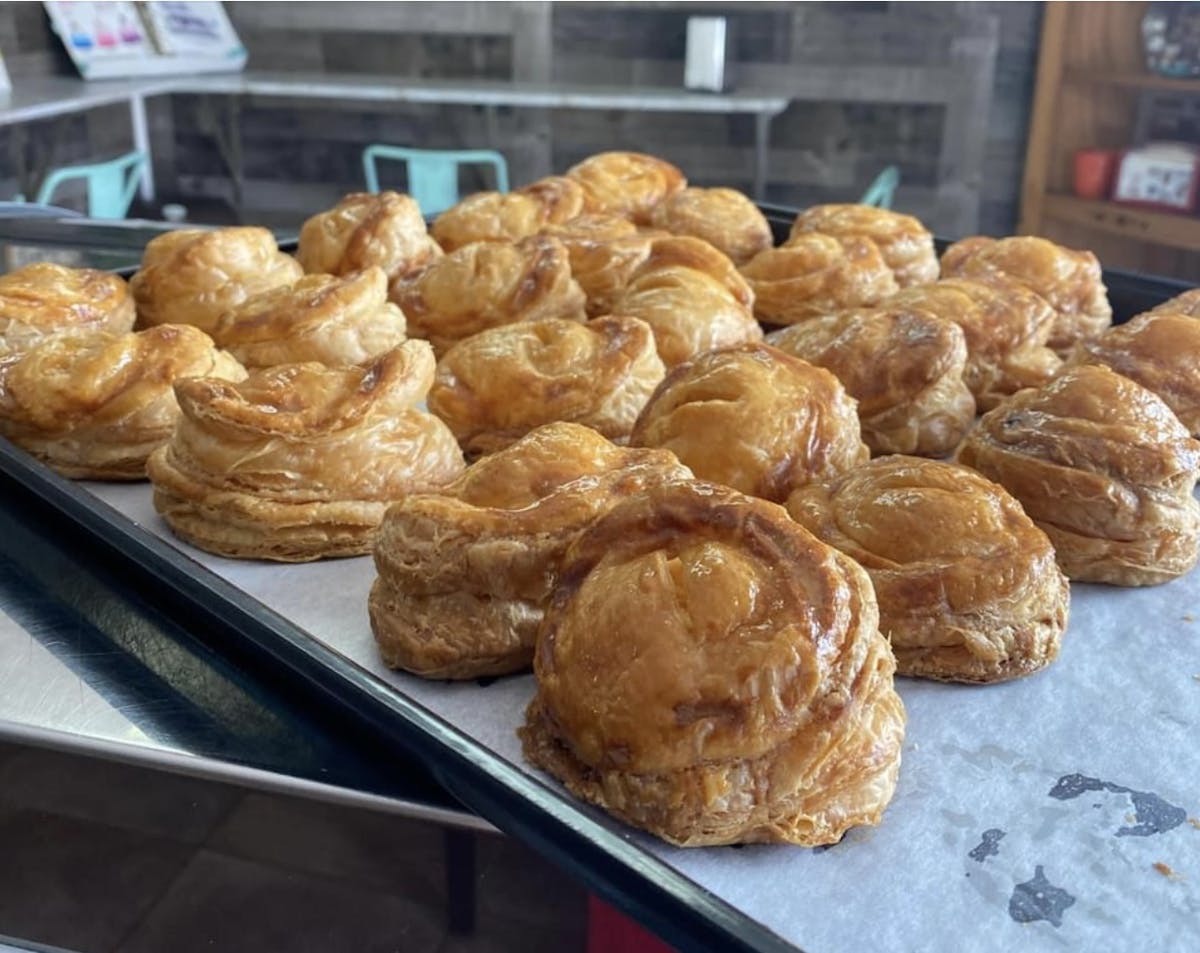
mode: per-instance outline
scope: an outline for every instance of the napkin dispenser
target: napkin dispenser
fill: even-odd
[[[689,17],[687,21],[684,84],[687,89],[696,91],[721,92],[731,87],[728,51],[729,33],[726,17]]]

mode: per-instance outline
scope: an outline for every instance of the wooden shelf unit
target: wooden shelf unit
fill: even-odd
[[[1105,265],[1200,282],[1200,218],[1146,210],[1107,202],[1087,201],[1072,195],[1072,165],[1075,151],[1093,147],[1119,149],[1132,145],[1139,97],[1152,91],[1200,95],[1200,80],[1163,77],[1146,71],[1139,27],[1148,3],[1050,2],[1045,7],[1034,104],[1021,194],[1020,233],[1041,235],[1064,244],[1094,251]]]

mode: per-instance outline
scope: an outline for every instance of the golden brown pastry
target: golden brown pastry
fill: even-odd
[[[759,319],[770,324],[787,325],[832,312],[877,304],[898,290],[894,275],[871,239],[855,237],[837,237],[814,232],[805,232],[793,236],[784,246],[763,251],[741,269],[754,294],[754,310]]]
[[[870,575],[879,604],[881,631],[890,638],[899,674],[962,682],[995,682],[1028,675],[1055,660],[1068,616],[1069,586],[1057,565],[1050,541],[1005,489],[962,466],[896,454],[874,460],[824,484],[815,484],[799,489],[788,499],[787,510],[801,525],[863,566]]]
[[[1050,380],[1062,365],[1059,356],[1046,346],[1055,321],[1055,312],[1041,296],[1012,280],[996,275],[980,280],[952,278],[903,289],[885,301],[884,307],[921,309],[958,324],[966,336],[967,361],[963,376],[980,410],[990,410],[1006,397],[1025,387],[1038,387]]]
[[[952,452],[975,420],[975,402],[962,377],[967,355],[964,333],[958,326],[923,310],[881,307],[875,309],[853,310],[808,320],[770,334],[766,343],[833,373],[856,401],[863,439],[873,453],[912,453],[924,456],[941,456]]]
[[[1071,366],[1043,388],[1021,391],[988,413],[959,449],[958,460],[1003,485],[1050,538],[1062,569],[1070,579],[1133,586],[1158,584],[1189,571],[1196,562],[1200,530],[1200,505],[1192,497],[1200,463],[1200,447],[1163,401],[1140,385],[1103,366]]]
[[[790,238],[804,233],[816,232],[839,237],[861,237],[874,241],[900,288],[932,282],[938,277],[939,267],[932,235],[916,217],[880,208],[859,204],[827,204],[814,206],[800,213],[793,223]]]
[[[534,665],[538,688],[521,731],[525,758],[561,780],[573,794],[680,847],[776,841],[812,846],[837,842],[851,826],[877,823],[893,792],[900,760],[906,714],[893,685],[894,658],[878,627],[878,612],[869,578],[859,566],[791,521],[781,507],[709,484],[686,482],[659,486],[627,500],[597,521],[570,549],[539,633]]]
[[[305,272],[346,275],[374,265],[382,268],[390,279],[397,279],[420,270],[442,255],[442,250],[428,234],[419,206],[412,197],[390,191],[378,193],[350,193],[333,208],[315,215],[305,221],[300,231],[297,257]]]
[[[429,410],[447,423],[468,456],[496,452],[543,424],[568,420],[590,427],[609,439],[625,441],[648,398],[665,374],[650,326],[635,318],[612,316],[585,323],[555,319],[512,324],[486,330],[454,345],[441,360],[428,399]]]
[[[1183,313],[1152,311],[1113,327],[1096,338],[1077,344],[1068,364],[1102,364],[1140,384],[1160,397],[1193,435],[1200,434],[1200,320]]]
[[[512,192],[480,192],[467,197],[438,216],[431,229],[431,234],[444,251],[449,252],[477,241],[516,241],[534,234],[546,226],[559,225],[583,213],[587,207],[587,199],[583,188],[576,180],[561,176],[549,176]]]
[[[385,664],[434,678],[466,678],[515,672],[530,665],[537,628],[567,547],[587,525],[618,502],[661,482],[690,478],[690,473],[668,452],[619,448],[581,424],[555,423],[537,429],[509,447],[475,463],[454,482],[435,493],[410,495],[387,511],[374,552],[378,576],[369,598],[370,621]]]
[[[554,318],[584,321],[584,293],[572,277],[567,249],[555,239],[536,234],[515,244],[506,242],[482,242],[466,246],[440,259],[412,279],[393,284],[390,297],[405,311],[409,335],[429,340],[439,357],[457,342],[489,328],[521,321]]]
[[[765,344],[751,343],[704,353],[670,371],[641,414],[630,438],[631,445],[669,448],[700,479],[716,482],[776,502],[784,501],[795,488],[816,480],[827,479],[868,459],[870,452],[862,440],[855,404],[834,375]]]
[[[100,270],[71,268],[47,262],[27,265],[0,276],[0,356],[21,352],[47,338],[64,332],[105,331],[117,334],[132,330],[136,316],[134,302],[127,284],[121,277]]]
[[[572,275],[586,294],[585,310],[588,316],[595,317],[613,313],[616,299],[633,274],[649,255],[655,234],[641,231],[630,221],[612,215],[589,213],[572,219],[562,225],[545,227],[541,233],[561,241],[569,255]]]
[[[1056,313],[1055,324],[1047,344],[1064,358],[1076,342],[1093,338],[1111,325],[1112,313],[1098,260],[1092,252],[1071,250],[1042,238],[1030,236],[1015,236],[997,240],[979,236],[964,239],[948,247],[942,256],[941,271],[943,277],[983,278],[995,274],[1003,275],[1024,285],[1044,298]]]
[[[762,340],[763,332],[753,315],[753,295],[747,283],[725,255],[701,239],[671,236],[651,239],[647,256],[632,274],[612,305],[614,313],[640,318],[652,327],[661,361],[669,368],[702,352],[735,344]]]
[[[234,381],[243,379],[247,373],[235,359],[216,348],[208,336],[193,326],[160,325],[137,333],[79,332],[49,338],[0,364],[0,433],[67,478],[107,480],[144,480],[147,456],[169,438],[181,413],[172,386],[175,380],[197,374]]]
[[[167,232],[154,238],[146,245],[140,270],[131,279],[130,286],[136,302],[139,326],[145,327],[168,323],[193,325],[210,334],[222,314],[255,295],[294,283],[303,273],[296,260],[280,251],[271,232],[261,227],[235,227],[207,231],[187,229]]]
[[[173,532],[186,542],[222,556],[295,562],[368,553],[387,506],[409,494],[442,486],[461,474],[465,464],[452,434],[437,418],[416,408],[431,384],[436,364],[427,342],[409,341],[367,366],[328,367],[312,362],[254,370],[243,384],[232,384],[205,376],[178,381],[175,391],[184,414],[170,441],[150,457],[146,470],[154,484],[154,506]]]
[[[1195,288],[1180,294],[1166,301],[1151,310],[1156,313],[1165,312],[1188,315],[1195,317],[1200,315],[1200,288]]]
[[[742,265],[773,244],[771,228],[764,215],[748,197],[732,189],[688,187],[672,195],[655,207],[650,217],[651,224],[670,233],[702,239],[722,252],[737,265]]]
[[[249,368],[312,361],[332,365],[365,363],[393,349],[405,340],[405,318],[401,310],[387,299],[388,284],[386,274],[377,265],[344,277],[321,274],[306,275],[294,284],[258,294],[222,315],[213,328],[213,338]]]
[[[686,179],[677,167],[657,157],[635,152],[612,151],[593,155],[570,168],[565,175],[581,183],[596,210],[624,217],[640,225],[648,225],[655,207],[676,192],[686,187]]]

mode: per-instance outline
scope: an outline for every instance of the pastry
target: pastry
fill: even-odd
[[[1068,368],[1043,388],[1021,391],[985,415],[959,449],[958,460],[1003,485],[1047,534],[1056,551],[1059,564],[1069,579],[1132,586],[1158,584],[1189,571],[1196,562],[1200,530],[1200,506],[1192,496],[1200,464],[1200,447],[1163,401],[1137,383],[1102,366],[1082,365]]]
[[[614,151],[593,155],[570,168],[566,174],[581,184],[595,210],[627,218],[639,225],[650,224],[652,212],[657,205],[687,185],[686,179],[678,168],[662,159],[641,153]]]
[[[939,268],[932,235],[916,217],[862,204],[826,204],[811,207],[798,215],[789,234],[793,238],[802,233],[816,232],[839,237],[858,237],[870,239],[877,245],[884,260],[893,273],[900,288],[932,282],[938,277]]]
[[[654,336],[648,324],[635,318],[608,317],[585,323],[555,319],[505,325],[484,331],[456,344],[441,359],[428,400],[429,410],[447,423],[468,456],[495,452],[544,424],[562,420],[584,424],[613,441],[627,438],[638,415],[666,371],[656,352]]]
[[[874,460],[826,483],[799,488],[788,500],[787,509],[800,524],[862,566],[870,576],[879,604],[881,631],[890,638],[899,674],[962,682],[996,682],[1030,674],[1054,661],[1068,617],[1069,586],[1057,565],[1050,541],[1006,490],[969,469],[943,462],[895,454]]]
[[[187,229],[167,232],[152,239],[146,246],[141,267],[129,282],[137,305],[139,326],[147,327],[164,323],[193,325],[210,334],[223,313],[262,292],[293,284],[303,273],[297,261],[279,250],[271,231],[258,227],[235,227],[207,231]]]
[[[884,307],[921,309],[957,323],[966,337],[967,360],[963,376],[981,411],[989,410],[1006,397],[1025,387],[1038,387],[1050,380],[1062,365],[1058,355],[1046,346],[1055,321],[1055,312],[1042,297],[1014,281],[995,274],[980,280],[951,278],[904,289],[885,301]]]
[[[846,311],[801,322],[770,334],[766,343],[833,373],[856,401],[863,440],[873,453],[911,453],[924,456],[941,456],[952,452],[975,420],[975,402],[962,377],[967,355],[964,333],[956,324],[919,309],[881,307],[873,309]]]
[[[653,330],[659,355],[668,369],[704,351],[735,344],[762,340],[763,332],[753,315],[753,293],[727,256],[699,238],[668,236],[651,239],[647,256],[633,272],[611,305],[614,313],[633,316],[646,321]]]
[[[1187,315],[1195,317],[1200,315],[1200,288],[1195,288],[1180,294],[1156,306],[1152,311],[1156,313],[1166,312]]]
[[[119,276],[93,269],[80,269],[44,262],[27,265],[0,276],[0,356],[21,352],[49,337],[65,332],[97,330],[119,333],[131,331],[136,317],[134,302],[126,282]]]
[[[442,255],[442,250],[428,234],[419,206],[412,197],[390,191],[377,193],[349,193],[333,208],[315,215],[305,221],[300,231],[297,257],[305,272],[344,275],[375,265],[382,268],[390,279],[396,279],[420,270]]]
[[[541,232],[562,242],[568,253],[572,275],[584,292],[586,313],[592,317],[613,313],[616,299],[633,274],[649,255],[655,234],[641,231],[628,220],[611,215],[591,213],[580,216],[558,226],[547,226]]]
[[[741,269],[754,294],[754,310],[759,319],[769,324],[786,325],[841,310],[877,304],[898,290],[895,279],[877,247],[870,239],[857,237],[837,237],[814,232],[803,232],[794,236],[783,246],[763,251]]]
[[[409,335],[429,340],[439,356],[459,341],[489,328],[524,320],[556,319],[584,320],[584,293],[572,277],[567,249],[555,239],[536,234],[517,243],[485,242],[468,245],[440,259],[415,277],[392,285],[391,297],[406,313]]]
[[[439,215],[432,225],[431,234],[444,251],[449,252],[477,241],[516,241],[534,234],[546,226],[559,225],[583,213],[587,206],[586,193],[578,182],[564,176],[552,176],[541,179],[513,192],[481,192],[469,196]]]
[[[997,240],[975,235],[948,247],[941,258],[942,277],[978,278],[996,274],[1004,275],[1024,285],[1044,298],[1056,313],[1055,323],[1047,344],[1064,358],[1075,343],[1096,336],[1111,325],[1112,313],[1098,260],[1092,252],[1071,250],[1039,237],[1017,236]]]
[[[678,846],[698,846],[755,842],[784,842],[808,846],[835,843],[854,825],[877,823],[891,797],[899,768],[906,715],[893,684],[894,657],[878,627],[878,612],[870,581],[863,569],[792,522],[781,507],[709,484],[682,482],[655,487],[625,501],[593,524],[570,548],[540,629],[534,661],[537,689],[520,732],[526,759],[562,781],[573,794]]]
[[[827,479],[868,459],[869,450],[862,440],[855,404],[835,375],[762,343],[751,343],[704,353],[670,371],[639,416],[630,439],[631,445],[669,448],[700,479],[712,481],[776,502],[783,502],[794,489],[815,480]]]
[[[1140,384],[1160,397],[1193,435],[1200,434],[1200,321],[1184,313],[1151,311],[1113,327],[1096,338],[1077,344],[1067,364],[1101,364]]]
[[[409,495],[390,509],[383,522],[374,556],[379,575],[368,599],[371,623],[384,663],[431,678],[468,678],[519,671],[530,664],[537,629],[566,548],[588,524],[619,501],[662,482],[690,478],[690,473],[668,452],[619,448],[581,424],[555,423],[537,429],[509,447],[476,462],[454,482],[435,493]]]
[[[688,187],[672,195],[653,209],[650,219],[651,225],[677,235],[690,236],[704,240],[722,252],[738,265],[742,265],[773,244],[771,228],[764,215],[748,197],[732,189]]]
[[[344,277],[322,274],[304,275],[296,283],[258,294],[222,315],[213,328],[213,338],[249,368],[312,361],[331,365],[364,363],[395,348],[405,340],[405,317],[399,308],[387,300],[388,284],[386,274],[376,265]]]
[[[244,379],[246,372],[230,355],[217,350],[208,335],[193,326],[160,325],[137,333],[77,332],[48,338],[0,364],[0,433],[67,478],[107,480],[144,480],[147,456],[170,437],[180,413],[172,387],[174,380],[200,374],[233,381]]]
[[[240,385],[202,376],[177,382],[176,391],[183,415],[170,441],[151,456],[146,469],[154,485],[154,506],[173,532],[183,540],[216,555],[292,562],[368,553],[387,506],[409,494],[442,486],[461,474],[465,464],[452,434],[437,418],[416,408],[432,382],[436,362],[427,342],[409,341],[367,366],[328,367],[312,362],[257,369]]]

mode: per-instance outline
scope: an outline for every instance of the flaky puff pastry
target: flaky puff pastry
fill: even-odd
[[[432,383],[435,361],[427,342],[409,341],[367,366],[327,367],[313,362],[256,369],[244,383],[232,384],[209,377],[181,380],[175,387],[183,415],[170,441],[151,456],[146,470],[154,484],[154,506],[173,532],[186,542],[222,556],[295,562],[368,553],[387,506],[408,494],[442,486],[461,474],[465,464],[452,434],[438,418],[415,408]]]
[[[1004,486],[1048,535],[1056,551],[1059,564],[1069,579],[1131,586],[1159,584],[1187,572],[1195,565],[1200,534],[1200,505],[1192,497],[1200,463],[1200,446],[1160,398],[1136,383],[1104,367],[1086,365],[1068,368],[1043,388],[1022,391],[983,416],[958,451],[958,460]]]
[[[932,233],[915,217],[876,207],[859,204],[826,204],[811,207],[798,215],[793,224],[790,237],[809,232],[817,232],[835,236],[868,238],[877,245],[885,262],[892,271],[899,288],[923,284],[938,278],[939,268]]]
[[[416,272],[441,256],[442,250],[429,235],[417,202],[412,197],[391,191],[377,193],[350,193],[331,209],[314,215],[305,221],[300,230],[297,257],[305,272],[344,275],[373,266],[381,267],[391,280]]]
[[[814,317],[852,308],[876,305],[898,290],[894,276],[874,242],[867,238],[834,236],[813,232],[803,232],[793,236],[785,245],[764,251],[741,268],[754,293],[754,310],[759,319],[769,324],[788,325]]]
[[[727,256],[699,238],[668,236],[652,238],[647,256],[633,273],[612,304],[614,313],[637,317],[651,325],[662,362],[669,368],[702,352],[735,344],[762,340],[763,333],[753,314],[753,295],[747,283]]]
[[[952,452],[975,420],[975,402],[962,377],[968,353],[963,332],[957,325],[920,309],[884,308],[853,310],[816,318],[773,332],[766,343],[833,373],[856,401],[864,441],[874,454],[911,453],[923,456],[941,456]]]
[[[559,240],[567,250],[573,276],[585,293],[585,312],[592,317],[613,313],[616,299],[634,273],[649,256],[655,233],[640,230],[630,221],[613,215],[589,212],[559,225],[545,227],[541,233]]]
[[[854,401],[833,374],[765,344],[751,343],[704,353],[670,371],[640,415],[630,439],[631,445],[668,448],[701,479],[721,483],[752,495],[782,503],[794,489],[813,481],[830,478],[870,458],[867,446],[863,443]]]
[[[1192,435],[1200,434],[1200,320],[1185,313],[1159,312],[1152,311],[1113,327],[1096,338],[1077,344],[1067,363],[1071,365],[1086,364],[1103,365],[1140,384],[1160,397]]]
[[[432,225],[431,234],[445,252],[450,252],[477,241],[518,241],[548,226],[560,225],[584,213],[589,203],[582,185],[566,176],[549,176],[512,192],[480,192],[469,196],[439,215]]]
[[[649,225],[655,207],[688,184],[679,168],[660,158],[636,152],[613,151],[593,155],[570,168],[565,175],[581,183],[595,210],[627,218],[639,225]]]
[[[410,495],[387,511],[374,552],[378,575],[369,599],[370,621],[385,664],[429,677],[466,678],[515,672],[530,665],[537,629],[567,546],[598,516],[622,500],[665,481],[688,479],[691,473],[668,452],[619,448],[588,428],[572,423],[555,423],[537,429],[509,447],[474,463],[461,477],[437,493]]]
[[[599,520],[571,547],[539,633],[534,665],[538,688],[520,732],[526,759],[558,778],[577,796],[678,846],[782,841],[807,846],[836,843],[851,826],[877,823],[893,792],[899,768],[906,713],[893,685],[894,657],[879,629],[875,598],[865,570],[791,521],[781,507],[709,484],[691,482],[662,485],[623,503]]]
[[[881,630],[890,640],[899,674],[962,682],[995,682],[1028,675],[1055,660],[1068,617],[1069,585],[1056,563],[1052,544],[1007,491],[964,466],[894,454],[870,462],[826,483],[801,488],[788,499],[787,510],[801,525],[854,560],[869,573],[879,604]]]
[[[232,356],[218,350],[206,334],[192,326],[160,325],[137,333],[79,332],[49,338],[0,364],[0,433],[61,474],[70,478],[108,480],[144,480],[147,457],[169,438],[181,413],[173,389],[174,380],[200,374],[233,381],[245,379],[246,371]]]
[[[1193,317],[1200,316],[1200,288],[1195,288],[1169,299],[1152,309],[1152,312],[1158,313],[1165,312],[1188,315]]]
[[[100,270],[71,268],[46,262],[27,265],[0,276],[0,357],[24,351],[47,338],[64,332],[103,331],[117,334],[132,330],[136,316],[134,302],[127,284],[121,277]]]
[[[323,274],[305,275],[294,284],[257,295],[222,315],[213,328],[213,338],[249,368],[312,361],[330,365],[365,363],[393,349],[405,340],[405,317],[399,307],[387,300],[388,282],[385,273],[375,265],[344,277]]]
[[[1061,366],[1061,360],[1055,352],[1046,346],[1055,321],[1055,312],[1043,298],[1017,282],[996,275],[980,280],[952,278],[904,289],[884,302],[884,307],[921,309],[957,324],[965,333],[968,360],[962,375],[980,410],[988,411],[1008,396],[1024,388],[1040,386],[1051,379]]]
[[[496,452],[543,424],[570,420],[590,427],[609,439],[624,441],[654,389],[666,374],[658,355],[651,326],[635,318],[611,316],[584,323],[555,319],[506,325],[484,331],[454,345],[441,360],[428,399],[429,410],[447,423],[468,456]]]
[[[651,225],[677,235],[690,236],[704,240],[722,252],[738,265],[742,265],[773,244],[771,228],[764,215],[748,197],[733,189],[688,187],[672,195],[655,207],[650,217]]]
[[[304,274],[296,260],[280,251],[271,232],[261,227],[234,227],[208,231],[187,229],[167,232],[154,238],[146,245],[141,266],[130,282],[137,308],[139,325],[144,327],[167,323],[193,325],[210,334],[222,314],[257,294],[292,284]]]
[[[558,240],[537,234],[518,242],[481,242],[466,246],[440,259],[413,278],[392,284],[390,295],[407,316],[409,335],[429,340],[439,357],[456,343],[489,328],[521,321],[553,318],[584,321],[584,292],[572,277],[568,251]]]
[[[976,235],[956,242],[945,250],[941,262],[942,277],[985,278],[990,275],[1000,274],[1024,285],[1045,299],[1057,314],[1047,345],[1065,357],[1075,343],[1095,337],[1109,327],[1112,321],[1112,313],[1098,260],[1092,252],[1071,250],[1042,238],[1030,236],[1015,236],[997,240]]]

